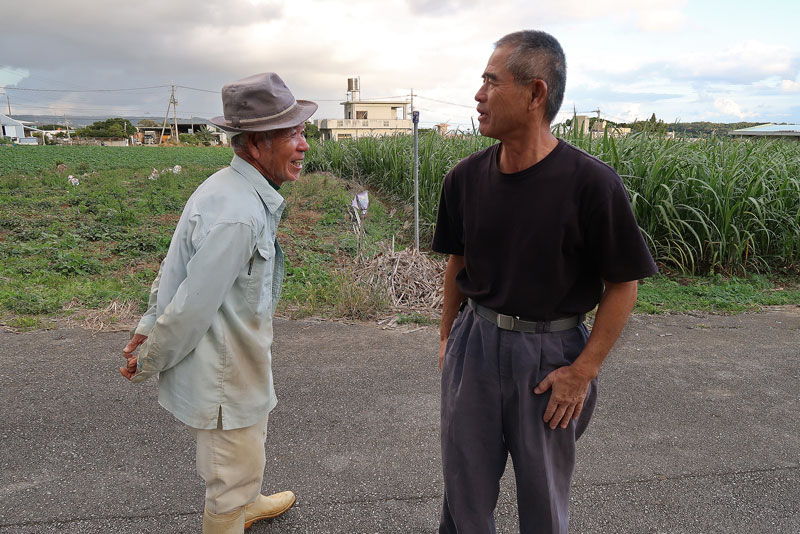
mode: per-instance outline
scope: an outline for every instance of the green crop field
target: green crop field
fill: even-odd
[[[766,140],[757,142],[718,138],[689,141],[666,139],[640,134],[623,138],[601,137],[596,139],[574,136],[569,141],[615,168],[621,176],[631,196],[634,212],[656,260],[669,269],[686,274],[797,273],[800,266],[800,144]],[[412,200],[412,138],[405,136],[387,138],[366,138],[314,144],[307,165],[308,170],[324,170],[346,178],[358,179],[405,202]],[[420,212],[428,238],[435,220],[443,176],[454,163],[469,154],[492,144],[494,140],[472,135],[447,138],[428,133],[419,140],[420,168]]]
[[[0,145],[0,175],[15,174],[33,176],[43,172],[54,171],[59,164],[65,164],[73,175],[87,172],[117,169],[145,169],[195,165],[204,166],[224,166],[231,162],[232,154],[230,148],[212,147],[164,147],[146,146],[124,147],[82,146],[22,146]]]
[[[167,248],[185,200],[202,180],[231,161],[232,150],[212,147],[110,147],[60,146],[26,147],[0,146],[0,322],[18,329],[46,326],[40,318],[69,316],[124,303],[138,315],[146,302],[148,287]],[[666,276],[651,278],[641,285],[639,310],[648,312],[702,310],[729,311],[800,302],[797,285],[800,215],[798,144],[746,143],[715,139],[691,143],[634,137],[627,139],[572,140],[619,170],[630,192],[639,222]],[[281,188],[288,204],[280,234],[289,261],[280,312],[288,316],[327,315],[365,319],[387,311],[386,299],[353,282],[351,273],[358,247],[348,216],[350,202],[363,183],[372,189],[365,244],[368,254],[379,251],[379,243],[394,240],[399,249],[410,243],[411,138],[401,137],[318,144],[313,141],[305,162],[307,171],[329,171],[334,175],[309,173],[299,182]],[[460,158],[493,142],[478,135],[449,139],[425,135],[420,139],[422,237],[431,235],[442,177]],[[162,172],[156,180],[149,179],[153,168],[161,171],[181,165],[181,173]],[[76,186],[67,181],[70,174],[79,181]],[[692,277],[691,272],[715,274]]]
[[[166,251],[185,202],[194,189],[211,174],[231,161],[232,150],[210,147],[0,147],[0,321],[18,329],[41,327],[40,317],[74,315],[80,320],[90,310],[101,310],[117,303],[135,315],[143,311],[151,282]],[[347,216],[353,194],[342,181],[326,175],[308,175],[299,182],[280,188],[288,203],[279,236],[288,257],[281,311],[291,317],[331,313],[357,318],[374,314],[383,301],[347,279],[346,259],[355,256],[358,243]],[[402,244],[402,221],[390,215],[378,199],[373,197],[365,224],[364,246],[373,251],[375,243],[397,237]],[[153,167],[161,172],[157,179],[150,179]],[[178,165],[182,167],[178,174],[167,171]],[[119,318],[113,314],[105,319],[113,322]],[[69,176],[77,179],[77,184],[70,183]]]

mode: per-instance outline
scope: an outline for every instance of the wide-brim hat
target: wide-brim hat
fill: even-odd
[[[276,73],[268,72],[247,77],[228,84],[222,88],[223,116],[213,118],[209,121],[226,131],[237,132],[251,132],[266,131],[297,126],[303,123],[314,114],[319,106],[314,102],[296,99],[280,77]]]

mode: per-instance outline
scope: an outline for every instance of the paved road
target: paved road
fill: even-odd
[[[601,401],[587,433],[579,443],[579,460],[573,488],[571,533],[800,533],[800,308],[733,316],[634,316],[601,374]],[[193,442],[188,432],[157,404],[155,380],[135,387],[117,375],[125,333],[93,334],[77,329],[18,334],[0,333],[0,533],[199,533],[203,487],[193,468]],[[435,532],[441,491],[438,434],[438,372],[435,367],[437,332],[432,328],[406,333],[374,326],[282,321],[276,322],[275,371],[279,403],[270,420],[265,492],[294,489],[299,503],[284,517],[250,529],[254,533],[344,533]],[[516,532],[513,476],[504,477],[497,514],[498,532]]]

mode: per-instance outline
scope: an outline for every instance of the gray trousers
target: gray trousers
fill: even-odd
[[[444,359],[441,386],[441,437],[445,491],[439,532],[449,534],[495,533],[494,512],[499,492],[499,483],[510,452],[513,462],[517,491],[520,533],[567,533],[569,496],[575,461],[575,441],[585,430],[595,406],[597,395],[597,380],[592,381],[579,420],[572,420],[567,428],[551,430],[542,420],[551,392],[535,395],[532,390],[550,371],[572,363],[580,353],[589,337],[584,324],[566,331],[538,334],[501,330],[466,306],[458,316],[451,330]]]

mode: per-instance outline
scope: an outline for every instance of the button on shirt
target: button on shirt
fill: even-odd
[[[276,241],[277,227],[285,205],[284,199],[252,165],[235,155],[230,167],[220,170],[201,184],[188,200],[173,236],[167,255],[151,288],[150,307],[135,331],[149,337],[141,347],[134,383],[159,373],[159,403],[185,424],[200,429],[216,429],[221,407],[222,429],[248,427],[262,419],[276,404],[271,367],[272,318],[279,299],[284,270],[283,255]]]

